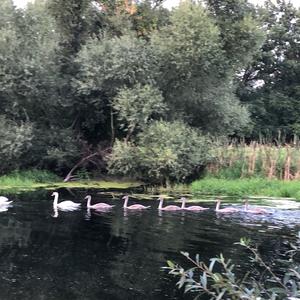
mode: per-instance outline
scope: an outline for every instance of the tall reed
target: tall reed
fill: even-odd
[[[215,159],[207,166],[207,173],[213,177],[229,179],[258,177],[272,179],[276,179],[288,181],[300,178],[300,145],[283,145],[265,144],[254,142],[249,143],[251,144],[241,143],[235,143],[231,142],[221,147],[216,147],[214,155]]]

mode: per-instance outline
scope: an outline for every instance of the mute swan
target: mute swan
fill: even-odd
[[[2,196],[0,196],[0,205],[8,205],[14,201],[8,201],[10,200],[6,197]]]
[[[215,208],[216,212],[225,213],[229,213],[238,212],[239,210],[235,208],[229,207],[221,209],[220,208],[221,200],[219,199],[217,199],[216,210]]]
[[[164,200],[163,196],[160,196],[158,200],[160,201],[159,204],[158,209],[161,210],[174,211],[178,210],[182,210],[184,208],[174,205],[169,205],[165,207],[161,206],[163,205],[163,200]],[[183,207],[183,204],[182,205]]]
[[[244,210],[246,213],[259,214],[266,214],[270,213],[266,210],[261,208],[256,208],[258,207],[250,209],[249,208],[249,202],[250,201],[246,200],[245,199]]]
[[[181,198],[182,204],[181,209],[192,211],[202,211],[207,210],[210,208],[205,208],[201,206],[193,206],[185,207],[185,204],[187,199],[184,197]]]
[[[115,206],[116,205],[111,205],[104,203],[98,203],[93,205],[89,204],[91,203],[91,197],[92,196],[88,195],[84,198],[87,199],[87,208],[98,209],[98,210],[103,209],[109,209]]]
[[[133,209],[135,210],[146,209],[150,208],[150,206],[146,206],[138,204],[130,205],[132,206],[127,206],[129,198],[128,194],[126,197],[125,195],[122,199],[126,200],[124,202],[123,208],[126,209]]]
[[[59,195],[58,192],[53,192],[51,196],[53,196],[55,197],[53,202],[53,206],[54,210],[58,208],[64,210],[75,210],[79,208],[81,204],[82,203],[76,203],[72,201],[63,201],[59,203],[58,204],[58,199]]]

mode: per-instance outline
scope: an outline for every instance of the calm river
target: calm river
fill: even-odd
[[[81,210],[70,212],[59,212],[57,218],[53,217],[51,191],[42,190],[40,191],[9,196],[13,203],[9,210],[0,213],[0,300],[7,300],[125,300],[136,300],[190,299],[174,287],[175,282],[161,267],[165,266],[167,258],[186,265],[179,251],[186,251],[192,254],[199,253],[203,261],[222,253],[227,257],[231,257],[241,272],[252,267],[246,263],[248,255],[245,250],[234,244],[243,236],[254,240],[265,257],[273,257],[281,254],[283,243],[297,233],[300,228],[300,213],[296,210],[288,210],[274,209],[271,216],[248,216],[242,213],[229,216],[219,216],[212,210],[199,213],[187,212],[166,212],[158,213],[157,208],[158,202],[146,200],[137,203],[153,206],[150,210],[138,212],[123,211],[120,196],[115,199],[96,190],[83,191],[83,190],[61,191],[60,200],[71,200],[82,203]],[[88,213],[85,207],[86,203],[82,200],[87,193],[93,196],[93,203],[100,201],[117,205],[110,212],[96,213]],[[213,203],[203,205],[213,207]]]

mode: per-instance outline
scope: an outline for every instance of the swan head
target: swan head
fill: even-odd
[[[219,198],[217,198],[216,201],[217,203],[221,203],[221,199]]]
[[[157,200],[160,201],[164,200],[164,198],[161,194]]]
[[[185,197],[181,197],[180,200],[182,202],[186,202],[187,198]]]
[[[125,200],[129,198],[129,197],[130,196],[126,195],[121,198],[124,200]]]
[[[84,199],[88,200],[91,199],[91,195],[87,195]]]
[[[58,196],[58,192],[54,192],[50,195],[53,196]]]

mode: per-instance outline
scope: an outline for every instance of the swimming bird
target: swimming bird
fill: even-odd
[[[205,208],[201,206],[198,205],[194,206],[185,207],[185,204],[187,199],[184,197],[183,196],[180,200],[182,201],[182,204],[181,209],[192,211],[202,211],[207,210],[210,208]]]
[[[104,203],[98,203],[93,205],[89,204],[91,203],[91,197],[92,196],[88,195],[84,198],[87,199],[87,208],[98,209],[98,210],[109,209],[115,206],[116,205],[111,205]]]
[[[220,209],[221,200],[219,199],[217,199],[216,210],[215,208],[216,212],[223,213],[231,213],[238,212],[239,210],[235,208],[231,207],[227,207],[227,208]]]
[[[0,205],[8,205],[14,201],[8,201],[10,200],[6,197],[2,196],[0,196]]]
[[[162,210],[171,211],[183,210],[183,208],[175,205],[170,205],[163,207],[163,200],[164,200],[163,196],[160,196],[158,200],[160,201],[159,203],[158,210]]]
[[[150,208],[150,206],[146,206],[138,204],[134,204],[134,205],[127,206],[129,200],[129,196],[127,195],[122,198],[122,199],[126,200],[124,202],[123,208],[126,209],[130,209],[137,210],[146,209]]]
[[[244,205],[244,210],[246,213],[259,214],[267,214],[270,213],[266,210],[261,208],[256,207],[251,209],[251,207],[249,210],[249,200],[245,200]]]
[[[53,203],[53,207],[55,211],[58,208],[64,210],[75,210],[79,208],[81,204],[82,203],[76,203],[72,201],[63,201],[59,203],[58,204],[58,199],[59,195],[58,192],[53,192],[51,196],[53,196],[55,197]]]

